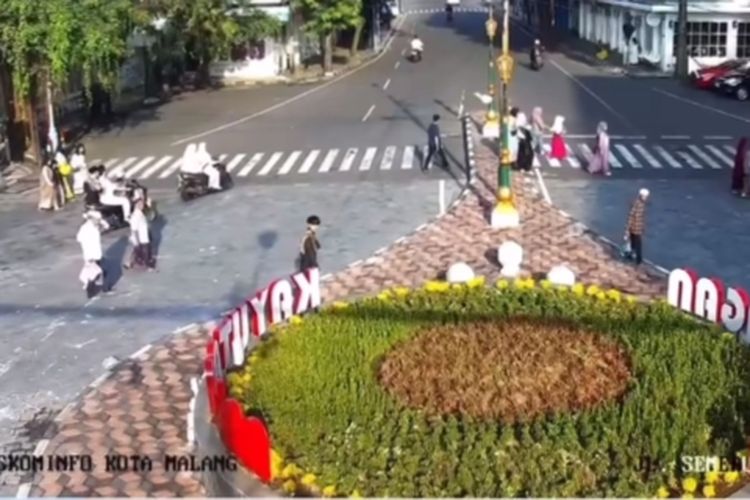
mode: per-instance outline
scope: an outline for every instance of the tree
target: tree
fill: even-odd
[[[37,108],[40,90],[49,85],[58,88],[66,87],[73,73],[80,70],[87,92],[93,82],[99,82],[105,89],[114,90],[117,85],[120,67],[128,52],[127,38],[132,31],[136,21],[132,0],[46,0],[42,2],[30,2],[26,0],[3,0],[3,7],[0,11],[0,47],[9,66],[12,77],[13,90],[17,101],[22,103],[20,114],[30,139],[32,155],[37,160],[41,160]]]
[[[294,0],[294,7],[300,10],[305,21],[304,30],[313,33],[319,37],[323,57],[322,62],[323,72],[330,72],[332,68],[332,41],[334,32],[341,29],[356,28],[361,21],[362,0]]]
[[[203,82],[209,82],[209,66],[212,61],[227,55],[234,44],[251,39],[261,39],[278,33],[281,26],[278,20],[255,8],[230,3],[225,0],[159,0],[151,3],[151,10],[167,18],[175,32],[181,34],[181,44],[184,50],[198,61],[198,72]]]

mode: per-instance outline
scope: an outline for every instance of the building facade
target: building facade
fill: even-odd
[[[575,31],[581,38],[598,44],[619,54],[630,63],[647,62],[666,72],[673,70],[675,65],[678,2],[611,0],[552,0],[556,28]],[[687,37],[690,71],[706,65],[716,64],[728,59],[750,57],[750,0],[729,2],[689,1]],[[632,28],[631,42],[629,45],[624,28],[627,24]]]

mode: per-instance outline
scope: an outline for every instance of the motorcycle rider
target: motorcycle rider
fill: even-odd
[[[423,43],[416,33],[413,37],[410,44],[412,53],[416,60],[421,60],[422,54],[424,48]]]
[[[221,181],[221,174],[218,169],[214,166],[214,162],[211,156],[207,151],[205,142],[201,142],[198,147],[196,154],[197,162],[201,167],[203,173],[207,175],[208,179],[208,189],[218,191],[222,190]]]
[[[451,3],[447,3],[445,8],[447,17],[447,21],[452,21],[453,17],[453,6]]]
[[[131,203],[125,194],[125,189],[120,183],[108,178],[106,175],[102,174],[98,179],[102,189],[100,193],[100,203],[109,206],[120,206],[122,210],[124,219],[125,221],[129,221],[131,212]]]
[[[539,39],[535,39],[532,47],[530,53],[530,60],[532,68],[537,69],[541,68],[542,62],[542,53],[543,47],[542,47]]]

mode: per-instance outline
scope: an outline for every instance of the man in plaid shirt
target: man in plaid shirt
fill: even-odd
[[[630,254],[638,265],[642,263],[642,238],[645,226],[645,215],[646,203],[650,194],[648,189],[643,188],[639,192],[638,196],[633,203],[629,213],[624,239],[630,242]]]

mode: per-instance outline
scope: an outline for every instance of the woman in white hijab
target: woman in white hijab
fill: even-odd
[[[213,166],[213,162],[211,156],[207,151],[205,142],[200,142],[196,155],[197,162],[202,170],[208,177],[208,188],[217,191],[221,190],[221,176],[219,170]]]
[[[180,168],[181,172],[188,174],[197,174],[201,173],[200,165],[197,161],[197,149],[196,144],[190,143],[186,148],[183,154],[182,160]]]
[[[565,131],[564,122],[564,117],[560,115],[557,115],[551,128],[552,135],[550,157],[554,159],[561,160],[565,159],[567,156],[567,147],[564,138]]]

